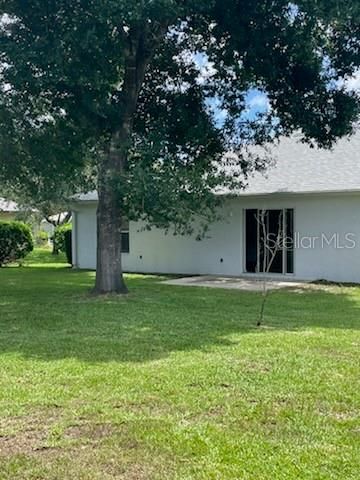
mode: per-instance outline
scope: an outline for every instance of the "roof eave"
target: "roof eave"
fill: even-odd
[[[360,194],[360,188],[356,189],[328,190],[320,190],[298,191],[284,191],[262,192],[228,192],[220,193],[222,192],[215,193],[216,196],[223,197],[237,198],[252,197],[273,197],[302,196],[312,195],[316,196],[325,195],[325,196],[332,195],[356,195]],[[79,205],[95,205],[98,203],[98,199],[87,199],[73,198],[71,203],[75,207]]]
[[[238,197],[262,197],[285,196],[295,196],[318,195],[349,195],[360,194],[360,188],[358,189],[353,189],[331,190],[320,190],[298,191],[284,191],[262,192],[246,192],[246,191],[239,193],[218,193],[217,196]]]

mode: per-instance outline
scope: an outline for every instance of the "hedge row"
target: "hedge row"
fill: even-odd
[[[29,226],[21,222],[13,221],[0,221],[0,267],[9,263],[15,262],[22,259],[33,250],[34,246],[31,231]]]
[[[69,264],[72,264],[72,224],[65,224],[55,228],[53,239],[54,245],[54,252],[65,252],[67,260]]]

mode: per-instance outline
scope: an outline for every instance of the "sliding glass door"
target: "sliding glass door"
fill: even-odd
[[[289,274],[294,273],[294,213],[293,209],[269,209],[265,210],[253,209],[249,209],[245,211],[245,254],[246,272],[251,273],[266,273]]]

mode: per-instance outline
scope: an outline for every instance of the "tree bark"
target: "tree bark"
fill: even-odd
[[[118,200],[122,193],[117,190],[115,179],[126,174],[128,154],[131,143],[133,128],[133,121],[137,106],[139,93],[143,82],[146,68],[152,53],[145,48],[143,34],[135,32],[134,37],[129,43],[129,48],[126,61],[124,79],[122,89],[122,110],[117,130],[113,133],[107,155],[100,160],[98,167],[98,194],[97,225],[97,263],[95,293],[99,294],[112,293],[128,293],[123,277],[121,257],[121,230],[123,218],[123,213],[120,209]]]
[[[116,179],[125,174],[129,144],[131,139],[132,125],[131,118],[127,117],[121,122],[121,127],[112,137],[107,155],[102,158],[98,167],[98,197],[97,220],[97,260],[95,293],[101,294],[110,293],[124,294],[128,292],[123,276],[121,257],[121,231],[123,219],[123,214],[119,206],[119,197],[122,193],[118,191],[119,186]]]
[[[100,294],[112,293],[123,294],[128,292],[123,276],[121,257],[121,238],[122,216],[117,204],[116,197],[109,179],[112,169],[107,169],[106,165],[102,165],[99,173],[98,194],[99,198],[97,212],[97,259],[96,276],[95,293]]]

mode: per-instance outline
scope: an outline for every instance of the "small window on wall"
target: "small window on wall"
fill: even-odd
[[[129,222],[124,220],[121,233],[121,249],[122,253],[128,253],[130,252],[129,235]]]

